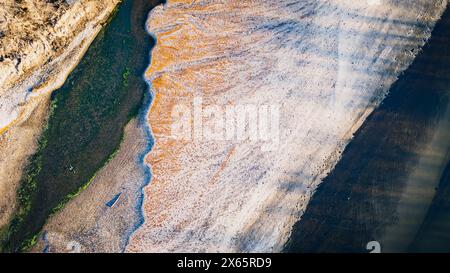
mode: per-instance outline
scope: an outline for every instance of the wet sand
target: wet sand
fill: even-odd
[[[73,251],[70,247],[70,242],[76,242],[80,247],[80,252],[122,252],[127,244],[129,236],[140,223],[141,214],[138,206],[141,201],[141,189],[148,179],[148,175],[142,165],[141,159],[143,151],[146,150],[148,138],[143,121],[138,119],[134,119],[126,126],[124,140],[117,154],[111,162],[100,171],[89,187],[66,205],[64,209],[50,217],[43,229],[42,235],[38,240],[38,244],[31,251],[36,252],[47,252],[56,253]],[[119,198],[115,201],[114,206],[108,206],[109,202],[119,194]]]
[[[38,151],[32,156],[23,176],[19,194],[20,213],[16,214],[9,228],[9,235],[5,245],[12,251],[21,251],[34,244],[42,227],[46,222],[48,217],[63,208],[65,204],[86,188],[95,178],[99,170],[112,160],[123,138],[123,129],[130,119],[136,116],[142,104],[147,85],[142,76],[149,59],[149,49],[152,43],[144,28],[148,10],[155,4],[147,1],[124,1],[110,23],[100,32],[81,61],[65,82],[63,86],[52,94],[52,110],[46,129],[40,138]],[[135,224],[131,220],[129,225]]]

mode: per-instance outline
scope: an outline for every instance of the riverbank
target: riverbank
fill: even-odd
[[[156,144],[145,160],[153,170],[152,182],[145,189],[146,198],[143,206],[146,220],[133,236],[126,250],[131,252],[202,251],[213,252],[256,251],[280,251],[288,237],[292,226],[303,213],[315,188],[340,159],[340,153],[369,113],[377,107],[400,72],[406,69],[428,37],[435,21],[440,17],[446,2],[417,1],[411,7],[397,1],[368,6],[365,1],[279,1],[275,3],[231,1],[227,2],[177,1],[155,9],[150,15],[149,28],[157,38],[158,42],[153,52],[152,63],[145,75],[151,80],[155,98],[148,120],[156,139]],[[173,109],[179,104],[191,107],[195,98],[202,98],[204,107],[235,105],[281,105],[279,145],[272,151],[263,151],[266,143],[247,140],[241,141],[176,139],[171,133]]]
[[[12,251],[18,251],[34,244],[38,234],[50,214],[57,212],[72,197],[92,181],[102,167],[111,160],[121,142],[123,135],[123,129],[130,119],[136,115],[144,96],[146,85],[141,76],[148,62],[148,47],[150,43],[144,32],[135,31],[131,11],[134,5],[125,0],[109,24],[99,33],[82,60],[68,78],[62,87],[52,94],[52,110],[46,129],[40,138],[38,152],[33,155],[23,177],[19,192],[20,208],[9,229],[8,238],[4,245]]]
[[[120,8],[116,17],[93,44],[74,74],[74,82],[78,83],[79,87],[69,86],[70,92],[76,92],[88,86],[95,92],[105,92],[105,88],[112,89],[116,84],[117,90],[108,92],[127,92],[127,96],[122,96],[119,106],[134,105],[130,118],[137,114],[137,118],[132,118],[125,127],[122,141],[114,153],[114,157],[102,168],[97,171],[89,186],[81,192],[63,208],[48,219],[42,230],[42,235],[37,238],[38,243],[31,251],[36,252],[68,252],[73,250],[69,247],[75,243],[80,246],[80,252],[123,252],[130,235],[142,221],[140,206],[142,199],[141,189],[150,180],[147,168],[142,163],[143,153],[148,150],[152,142],[144,117],[151,99],[148,93],[146,99],[132,102],[133,96],[141,98],[149,89],[142,75],[148,65],[153,41],[146,31],[145,25],[149,12],[159,1],[134,0],[124,2]],[[111,134],[106,137],[96,137],[98,147],[112,147]],[[119,134],[123,131],[114,120],[105,121],[100,124],[112,124],[118,127],[107,132]],[[97,107],[82,99],[80,106]],[[111,69],[105,72],[104,66],[106,61]],[[78,147],[77,153],[87,152],[82,147]],[[105,105],[99,105],[96,113],[103,110]],[[75,160],[72,164],[75,170],[79,169]],[[127,118],[126,112],[121,112],[121,118]],[[77,94],[68,101],[77,101]],[[76,121],[70,126],[77,126]],[[113,99],[119,96],[108,96]],[[92,161],[85,164],[96,164]],[[79,116],[85,116],[85,111]],[[96,97],[98,93],[91,95]]]
[[[28,159],[37,149],[37,141],[46,122],[50,107],[50,93],[62,85],[70,73],[76,66],[90,45],[117,4],[117,0],[105,1],[78,1],[72,5],[52,6],[49,2],[39,1],[23,1],[19,4],[10,2],[0,8],[0,15],[4,19],[1,24],[8,24],[7,32],[2,34],[1,41],[2,45],[0,53],[1,57],[0,68],[1,73],[0,88],[0,229],[5,229],[17,207],[16,196],[23,169]],[[27,33],[33,28],[29,25],[39,25],[39,31]],[[53,21],[50,25],[46,24],[51,16]],[[58,45],[50,46],[58,39]],[[20,16],[14,13],[20,11]]]

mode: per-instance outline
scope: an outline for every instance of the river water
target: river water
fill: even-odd
[[[335,168],[319,187],[301,220],[295,225],[290,239],[284,250],[290,252],[368,252],[367,245],[369,241],[376,241],[380,244],[382,252],[404,252],[450,251],[450,238],[448,231],[450,226],[449,199],[450,99],[450,10],[447,9],[433,31],[432,37],[407,71],[402,74],[381,106],[372,113],[347,147],[342,158]]]
[[[52,99],[53,111],[50,116],[47,127],[40,140],[40,148],[32,158],[24,174],[19,195],[21,211],[14,219],[10,228],[8,241],[3,244],[11,251],[25,250],[34,243],[36,237],[49,216],[64,205],[72,197],[90,182],[100,168],[105,165],[117,149],[123,137],[123,129],[130,119],[136,116],[141,106],[148,87],[142,75],[148,65],[150,50],[154,42],[144,29],[148,13],[159,1],[127,0],[122,2],[108,23],[98,35],[77,67],[68,78],[63,86],[54,92]]]

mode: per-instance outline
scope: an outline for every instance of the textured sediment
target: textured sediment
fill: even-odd
[[[35,151],[37,139],[41,132],[48,114],[50,97],[50,93],[64,83],[65,79],[81,58],[119,1],[115,0],[99,1],[90,0],[70,1],[20,1],[5,0],[0,9],[0,165],[0,228],[5,226],[10,219],[16,206],[16,192],[27,158]]]
[[[153,172],[152,183],[145,188],[146,198],[144,203],[145,223],[133,236],[127,249],[131,252],[153,251],[280,251],[295,221],[300,218],[315,188],[337,162],[343,149],[369,113],[380,103],[397,77],[411,62],[445,8],[447,1],[325,1],[191,1],[172,1],[154,10],[150,16],[149,29],[156,35],[158,40],[147,75],[152,82],[155,100],[148,118],[156,139],[156,145],[146,159]],[[203,106],[248,105],[280,104],[280,132],[278,148],[267,151],[261,148],[267,143],[250,141],[195,141],[174,139],[171,130],[173,107],[179,104],[191,104],[195,97],[203,98]]]
[[[137,119],[133,119],[125,129],[124,141],[114,159],[98,173],[88,188],[66,205],[64,209],[50,218],[44,229],[44,234],[32,251],[67,252],[78,251],[72,248],[76,244],[81,252],[121,252],[125,248],[129,235],[138,223],[139,213],[135,206],[140,202],[142,183],[148,179],[148,175],[145,171],[140,160],[142,156],[142,152],[146,149],[148,137],[144,125]],[[111,202],[117,195],[118,199]]]
[[[155,97],[148,119],[156,139],[156,145],[144,162],[152,167],[152,183],[146,187],[143,207],[145,222],[131,237],[126,251],[280,251],[295,221],[299,219],[316,187],[340,158],[340,153],[369,113],[380,103],[396,78],[411,62],[428,37],[434,24],[444,9],[447,1],[386,1],[311,0],[301,1],[203,1],[169,0],[168,4],[152,11],[148,27],[158,40],[147,75]],[[114,159],[98,173],[91,186],[50,219],[44,229],[48,232],[33,251],[71,251],[79,245],[82,252],[123,251],[132,227],[128,220],[138,213],[132,205],[139,202],[139,188],[147,178],[139,158],[147,148],[148,138],[143,125],[134,120],[126,128],[124,141]],[[274,148],[267,150],[267,142],[247,140],[174,140],[171,130],[173,107],[180,104],[191,106],[195,98],[203,98],[203,106],[254,105],[280,105],[279,142]],[[8,93],[18,89],[18,100],[0,93],[0,98],[8,98],[6,110],[8,119],[3,124],[13,124],[0,137],[0,173],[8,179],[0,179],[0,194],[12,198],[0,200],[0,219],[6,222],[11,212],[21,168],[32,149],[47,114],[50,87],[60,84],[44,84],[41,89],[29,84],[34,78],[29,74],[17,89],[7,87]],[[100,26],[94,24],[85,39],[81,48],[85,49]],[[60,75],[54,78],[64,81],[66,73],[52,67],[50,75]],[[79,55],[62,49],[76,65]],[[68,64],[62,59],[55,59],[55,64]],[[6,154],[14,155],[13,161],[7,160]],[[101,1],[77,1],[83,2],[106,3]],[[30,87],[34,88],[30,94],[26,92]],[[119,199],[111,203],[119,193]]]

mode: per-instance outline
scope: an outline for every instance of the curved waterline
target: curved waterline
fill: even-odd
[[[143,126],[145,132],[145,136],[148,140],[146,149],[141,154],[139,161],[141,166],[145,171],[144,182],[140,188],[140,197],[136,207],[138,215],[138,221],[126,237],[126,241],[124,247],[123,252],[125,252],[127,247],[135,232],[144,224],[145,220],[144,203],[146,195],[145,192],[145,188],[151,183],[152,173],[151,165],[146,163],[145,159],[151,151],[155,143],[156,139],[153,134],[150,122],[148,118],[150,112],[154,101],[155,91],[152,86],[151,80],[146,77],[146,71],[151,67],[152,57],[152,51],[155,47],[157,43],[157,37],[151,32],[147,23],[145,25],[145,29],[147,33],[151,38],[153,42],[150,48],[150,53],[148,59],[148,68],[142,73],[142,78],[146,83],[148,87],[146,92],[147,96],[145,98],[140,114],[138,114],[140,126]],[[159,0],[160,3],[155,5],[153,8],[159,5],[164,5],[166,1],[164,0]],[[148,12],[147,22],[152,13],[153,9]]]

